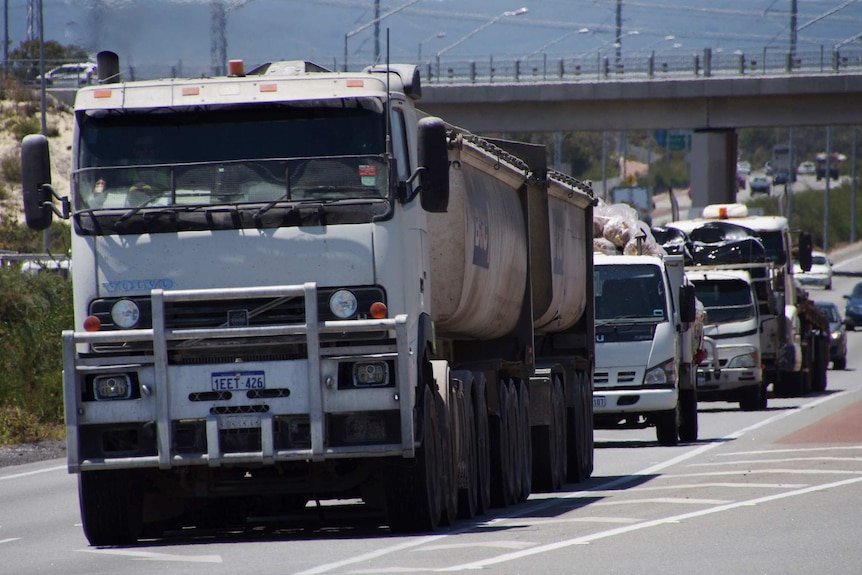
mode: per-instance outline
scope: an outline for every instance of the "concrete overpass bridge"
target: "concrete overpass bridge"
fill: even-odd
[[[737,156],[735,130],[739,128],[766,127],[862,125],[862,66],[850,68],[785,72],[761,75],[658,77],[651,75],[610,75],[597,79],[536,81],[530,78],[504,81],[498,78],[493,82],[425,83],[420,108],[477,133],[494,132],[618,131],[662,129],[692,130],[692,198],[694,206],[736,201],[735,165]]]

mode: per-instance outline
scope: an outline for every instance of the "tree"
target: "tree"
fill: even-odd
[[[12,75],[18,79],[33,80],[38,74],[38,66],[40,59],[40,42],[36,40],[28,40],[21,43],[9,53],[9,59],[12,64]],[[48,67],[52,68],[64,63],[75,62],[84,62],[89,60],[89,55],[83,48],[73,45],[64,46],[54,40],[44,41],[44,58]]]

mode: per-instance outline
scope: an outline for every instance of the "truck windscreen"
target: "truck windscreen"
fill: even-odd
[[[666,296],[660,268],[653,265],[603,265],[595,267],[595,277],[596,321],[610,321],[622,319],[629,320],[633,319],[655,321],[666,321]]]
[[[744,321],[754,318],[756,311],[749,283],[739,280],[710,280],[694,281],[697,297],[703,304],[707,313],[707,323],[716,324]]]

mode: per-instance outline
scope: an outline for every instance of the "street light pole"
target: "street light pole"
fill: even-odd
[[[418,2],[420,0],[412,0],[376,18],[354,30],[351,31],[345,34],[344,39],[344,50],[343,71],[348,71],[348,39],[360,33],[370,27],[376,25],[381,21],[390,16]]]
[[[488,27],[500,20],[507,17],[524,15],[528,13],[528,10],[525,6],[514,11],[506,11],[496,16],[487,22],[471,31],[450,45],[445,47],[436,53],[436,58],[437,74],[439,79],[440,58],[442,55],[450,51]]]
[[[522,58],[522,60],[526,60],[536,55],[537,54],[542,53],[548,48],[555,45],[568,38],[574,35],[579,34],[586,34],[590,32],[589,28],[584,27],[577,30],[568,33],[563,35],[552,41],[546,44]]]
[[[446,32],[441,31],[434,34],[420,41],[418,45],[418,50],[417,63],[421,63],[422,57],[422,45],[436,38],[438,39],[446,37]]]

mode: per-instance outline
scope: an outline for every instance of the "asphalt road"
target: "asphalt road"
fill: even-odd
[[[673,447],[657,446],[654,430],[596,431],[596,465],[593,478],[557,493],[533,495],[527,502],[472,521],[461,521],[439,534],[409,537],[391,536],[378,517],[366,514],[356,502],[323,502],[320,508],[309,507],[302,516],[220,532],[185,532],[123,548],[90,548],[82,534],[77,506],[76,477],[66,473],[64,460],[56,459],[0,469],[0,554],[6,574],[147,574],[162,571],[179,574],[364,574],[462,572],[477,570],[495,574],[631,573],[765,574],[858,573],[862,562],[862,518],[857,509],[862,496],[862,402],[862,331],[849,334],[848,369],[829,372],[827,391],[802,398],[771,398],[765,411],[741,412],[736,404],[719,402],[699,404],[700,434],[698,441]],[[832,290],[810,290],[812,297],[840,303],[859,277],[839,275]],[[862,256],[845,250],[835,268],[843,274],[862,274]]]

